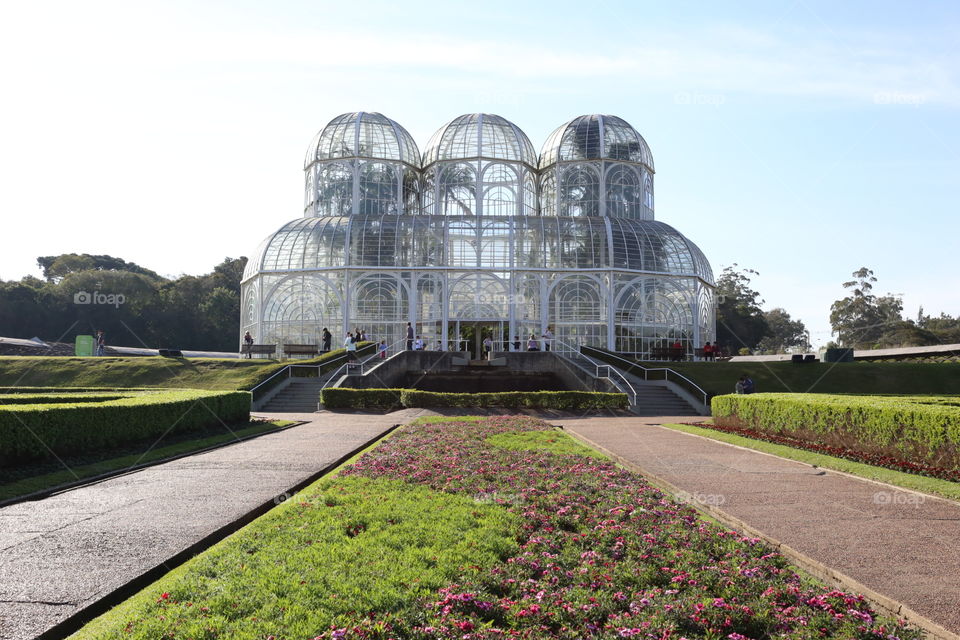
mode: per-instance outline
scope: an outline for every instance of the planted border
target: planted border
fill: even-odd
[[[494,393],[444,393],[405,389],[374,388],[370,389],[329,388],[321,390],[320,401],[326,408],[343,408],[386,409],[399,406],[410,408],[445,407],[450,408],[524,408],[570,410],[625,410],[629,406],[627,394],[579,391],[498,392]]]
[[[878,615],[862,596],[832,589],[797,574],[781,555],[759,541],[704,521],[690,506],[677,503],[641,478],[604,459],[555,452],[559,434],[529,416],[475,420],[423,421],[400,430],[330,480],[314,486],[100,618],[79,633],[78,638],[228,637],[243,640],[271,638],[465,640],[497,638],[636,638],[651,639],[849,638],[860,640],[920,640],[922,631]],[[444,545],[436,553],[431,526],[417,536],[404,507],[380,517],[382,507],[404,502],[390,492],[394,482],[465,501],[475,520],[497,509],[514,519],[515,552],[506,546],[473,562],[465,555],[439,587],[432,568],[447,560]],[[386,554],[390,559],[423,549],[430,585],[401,579],[406,562],[377,562]],[[375,482],[348,513],[337,494],[356,481]],[[430,518],[437,508],[423,508],[419,498],[410,505],[423,509],[412,519]],[[490,439],[512,441],[516,449],[492,445]],[[492,531],[475,539],[488,545],[497,534]],[[509,434],[544,433],[525,437],[526,447]]]
[[[889,456],[910,463],[949,470],[960,468],[960,408],[954,404],[956,398],[799,394],[770,394],[726,395],[712,398],[712,411],[715,424],[721,427],[745,429],[758,434],[785,437],[842,450],[859,452],[863,456]]]
[[[191,390],[147,392],[104,402],[40,404],[0,406],[0,462],[15,464],[51,458],[55,455],[75,454],[109,448],[169,433],[189,432],[218,424],[249,421],[250,393],[242,391],[226,392]]]

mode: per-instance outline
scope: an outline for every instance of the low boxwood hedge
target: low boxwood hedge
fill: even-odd
[[[384,388],[364,389],[340,388],[327,388],[322,390],[320,398],[323,405],[329,409],[355,408],[360,409],[388,409],[401,406],[401,401],[403,389]]]
[[[132,394],[114,392],[110,393],[85,393],[30,393],[0,394],[0,405],[35,404],[68,403],[101,402],[118,399],[131,396]]]
[[[249,422],[250,393],[243,391],[170,390],[132,394],[127,397],[101,402],[68,402],[48,404],[24,404],[0,406],[0,463],[19,463],[110,448],[148,438],[156,438],[168,433],[178,433],[201,429],[221,423]]]
[[[722,426],[745,427],[772,434],[787,435],[821,443],[874,453],[895,454],[908,460],[917,460],[948,468],[960,467],[960,408],[951,397],[868,396],[813,394],[764,393],[759,394],[715,396],[712,401],[712,412],[715,423]]]
[[[328,388],[321,392],[320,401],[326,408],[388,408],[399,406],[411,408],[434,407],[475,408],[495,407],[576,410],[625,409],[629,407],[627,396],[621,393],[610,393],[578,391],[499,392],[495,393],[443,393],[406,389],[366,389]]]

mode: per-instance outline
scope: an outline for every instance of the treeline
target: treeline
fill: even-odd
[[[18,281],[0,281],[0,336],[25,338],[38,337],[44,340],[72,342],[77,334],[92,334],[99,329],[104,330],[108,344],[118,346],[229,351],[237,351],[240,305],[240,282],[247,258],[226,258],[209,273],[199,276],[184,275],[174,279],[165,278],[153,271],[118,258],[85,254],[64,254],[37,258],[44,278],[28,276]]]
[[[923,346],[960,343],[960,318],[945,314],[935,317],[923,314],[922,306],[915,320],[903,317],[902,296],[893,294],[881,296],[872,293],[877,280],[872,270],[864,267],[852,273],[853,279],[841,284],[847,295],[831,304],[830,323],[837,340],[826,345],[862,349]],[[751,288],[751,277],[759,274],[751,269],[738,269],[735,264],[724,269],[717,282],[717,343],[729,353],[757,353],[768,354],[806,351],[810,348],[809,334],[801,320],[794,320],[782,307],[764,311],[761,306],[764,302],[759,293]]]

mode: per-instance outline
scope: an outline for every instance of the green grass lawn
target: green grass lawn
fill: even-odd
[[[337,477],[319,482],[191,561],[83,628],[74,638],[130,638],[155,640],[175,629],[177,638],[309,638],[330,627],[349,625],[354,611],[392,612],[415,619],[421,615],[419,599],[452,582],[478,575],[487,567],[517,551],[518,517],[495,505],[483,504],[469,496],[458,496],[391,479]]]
[[[276,360],[195,358],[181,359],[154,357],[106,357],[94,358],[38,356],[34,357],[0,356],[0,386],[81,387],[168,387],[222,390],[245,388],[259,380],[265,371],[278,366]]]
[[[897,362],[875,363],[830,363],[752,362],[746,363],[724,362],[702,362],[664,363],[647,362],[642,364],[647,367],[668,367],[691,379],[712,395],[733,393],[736,382],[740,375],[747,374],[755,381],[757,392],[851,393],[874,394],[935,394],[960,395],[960,363],[903,363]]]
[[[94,456],[64,460],[70,470],[55,462],[32,466],[5,468],[0,475],[0,501],[9,499],[107,473],[127,469],[135,465],[150,463],[201,450],[209,447],[232,442],[238,439],[266,433],[295,423],[290,421],[276,420],[232,426],[232,432],[224,432],[222,428],[200,434],[181,434],[176,437],[167,437],[151,449],[152,442]]]
[[[960,500],[960,483],[952,482],[888,469],[764,441],[685,424],[664,424],[665,427],[764,452],[824,468],[831,469],[917,491],[937,495],[955,500]]]

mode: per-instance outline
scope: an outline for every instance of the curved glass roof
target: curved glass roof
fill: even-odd
[[[423,156],[423,166],[425,167],[439,160],[456,160],[478,158],[486,158],[522,162],[536,169],[537,163],[537,156],[533,146],[528,137],[514,124],[502,117],[494,114],[475,113],[462,115],[448,122],[435,132],[426,145]]]
[[[401,125],[379,113],[373,112],[355,112],[342,114],[331,120],[313,139],[309,145],[304,164],[306,170],[314,161],[358,157],[400,161],[420,169],[420,154],[417,146],[412,137]]]
[[[266,239],[248,263],[244,273],[244,280],[261,272],[342,268],[346,266],[411,268],[430,267],[509,269],[622,269],[698,277],[710,284],[714,283],[711,267],[698,247],[674,228],[661,222],[600,217],[535,217],[401,216],[382,216],[299,218],[288,223]]]
[[[606,159],[633,162],[645,165],[651,172],[655,170],[651,151],[643,137],[626,121],[616,116],[608,115],[594,114],[580,116],[562,125],[552,132],[541,149],[539,168],[543,169],[559,162],[569,162]]]

